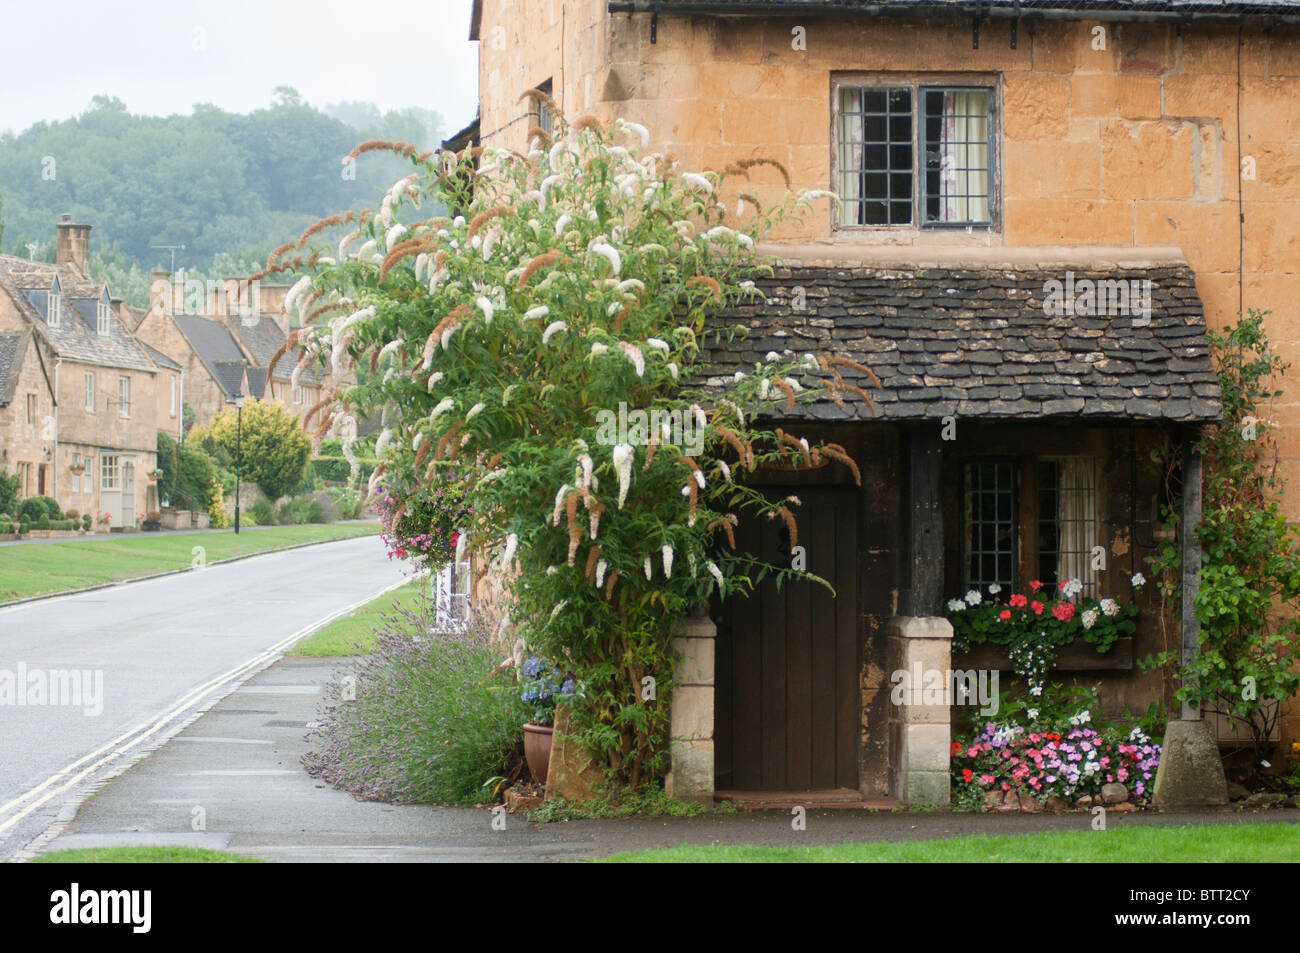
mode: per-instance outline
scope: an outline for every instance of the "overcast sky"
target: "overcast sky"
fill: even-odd
[[[5,3],[4,88],[0,95],[0,130],[21,131],[37,121],[67,119],[84,111],[97,93],[122,99],[130,112],[152,115],[188,113],[194,103],[207,102],[240,114],[270,104],[275,85],[295,86],[306,101],[317,106],[348,100],[372,101],[384,110],[415,105],[433,109],[443,116],[445,136],[472,120],[476,104],[478,44],[467,40],[471,0],[134,0],[122,4],[92,0]]]

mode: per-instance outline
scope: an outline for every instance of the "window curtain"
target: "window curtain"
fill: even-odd
[[[989,221],[989,120],[988,93],[983,91],[945,91],[943,100],[940,147],[940,221]]]
[[[1090,457],[1066,457],[1059,461],[1059,484],[1057,498],[1057,521],[1059,533],[1057,575],[1058,580],[1079,579],[1083,584],[1082,596],[1096,596],[1096,576],[1091,567],[1092,548],[1096,545],[1096,494],[1094,460]]]
[[[847,223],[862,224],[861,190],[861,172],[864,164],[863,143],[865,138],[864,119],[861,113],[861,91],[853,88],[841,88],[838,138],[839,192],[841,203],[841,221]]]

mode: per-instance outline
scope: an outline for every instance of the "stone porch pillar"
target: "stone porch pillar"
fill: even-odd
[[[948,805],[950,797],[950,707],[946,704],[923,704],[924,679],[930,672],[937,672],[945,689],[950,684],[952,625],[946,618],[933,616],[894,616],[887,624],[888,649],[887,654],[891,683],[882,688],[891,692],[890,721],[890,794],[904,805]]]
[[[675,674],[671,710],[670,770],[665,780],[666,794],[680,799],[713,802],[715,780],[714,745],[714,704],[715,682],[714,672],[716,625],[706,616],[691,616],[680,624],[674,636],[673,647],[681,658]]]

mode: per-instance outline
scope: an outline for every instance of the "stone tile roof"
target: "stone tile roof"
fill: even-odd
[[[153,371],[155,366],[136,340],[115,315],[110,322],[110,334],[101,336],[97,332],[93,318],[88,321],[79,308],[67,306],[59,328],[50,328],[41,313],[30,303],[24,291],[49,287],[56,273],[66,301],[72,302],[97,299],[105,285],[78,278],[69,268],[0,255],[0,290],[7,292],[20,312],[27,318],[35,333],[65,360],[108,367]]]
[[[238,380],[232,377],[234,372],[228,369],[224,371],[220,370],[220,365],[238,365],[242,377],[242,369],[249,363],[227,326],[217,319],[195,315],[176,313],[171,316],[177,327],[213,377],[223,388],[227,394],[232,396],[238,392]]]
[[[244,392],[245,371],[248,367],[247,363],[242,360],[235,361],[222,360],[213,362],[213,370],[214,376],[223,389],[228,400],[232,399]]]
[[[1151,305],[1148,326],[1128,314],[1112,317],[1052,316],[1045,312],[1045,281],[1066,279],[1066,268],[1026,265],[996,267],[838,266],[832,261],[821,265],[777,266],[773,276],[755,282],[762,296],[732,307],[710,322],[715,329],[738,323],[749,330],[729,341],[717,334],[703,341],[709,385],[738,370],[751,373],[770,351],[837,355],[865,364],[881,379],[878,389],[859,371],[840,366],[844,379],[865,389],[875,405],[875,419],[936,419],[948,415],[985,418],[1079,417],[1177,421],[1213,420],[1222,413],[1218,383],[1210,361],[1203,314],[1190,268],[1180,263],[1073,267],[1074,280],[1151,280]],[[834,420],[874,418],[871,409],[850,393],[843,408],[826,395],[786,413],[783,402],[773,407],[772,416]],[[802,287],[806,306],[797,310],[797,289]]]
[[[0,331],[0,407],[7,406],[12,401],[31,335],[29,331]]]
[[[980,0],[978,5],[986,17],[991,7],[1031,15],[1038,9],[1046,9],[1058,14],[1073,10],[1083,19],[1094,10],[1126,11],[1137,15],[1155,13],[1200,14],[1283,13],[1300,8],[1300,0]],[[974,13],[976,0],[665,0],[656,6],[663,12],[720,12],[729,15],[759,15],[823,10],[827,13],[883,10],[901,12],[932,13],[950,9],[955,12]],[[628,4],[613,2],[609,6],[620,13]],[[648,12],[653,8],[650,4],[637,4]]]

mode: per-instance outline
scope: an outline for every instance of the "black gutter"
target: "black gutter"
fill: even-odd
[[[986,0],[921,0],[903,3],[833,4],[811,0],[804,2],[674,2],[670,0],[610,0],[607,6],[608,13],[723,16],[737,17],[794,15],[849,16],[878,17],[888,15],[926,14],[962,14],[1005,19],[1028,18],[1103,21],[1235,22],[1248,19],[1292,23],[1300,22],[1300,8],[1274,5],[1246,4],[1219,12],[1171,8],[1147,9],[1124,6],[1107,9],[1056,6],[992,5]]]

